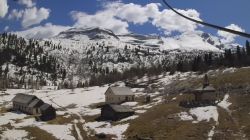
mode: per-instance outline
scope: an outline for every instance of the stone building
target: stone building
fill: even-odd
[[[38,116],[40,120],[42,120],[44,121],[52,119],[56,117],[56,112],[55,108],[51,107],[53,106],[46,103],[45,103],[40,99],[33,95],[29,95],[21,93],[18,93],[12,100],[13,106],[13,110],[19,111],[30,115]]]
[[[105,100],[107,104],[118,104],[123,102],[134,101],[135,99],[135,95],[129,88],[125,87],[109,87],[105,93]]]
[[[104,106],[103,106],[101,110],[101,118],[105,120],[110,120],[114,121],[122,119],[130,116],[134,114],[135,113],[129,106],[115,105],[108,104]]]

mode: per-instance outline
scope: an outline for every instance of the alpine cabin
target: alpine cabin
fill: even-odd
[[[134,93],[128,88],[126,87],[109,87],[105,93],[105,100],[107,104],[118,104],[123,102],[127,102],[134,101],[135,97]]]
[[[128,106],[116,105],[108,104],[104,106],[103,106],[101,110],[101,118],[105,120],[109,120],[116,121],[130,116],[134,114],[135,112]]]
[[[50,105],[45,103],[41,100],[35,96],[33,95],[29,95],[21,93],[18,93],[12,100],[13,106],[13,110],[19,111],[24,113],[32,115],[39,116],[39,119],[43,121],[50,120],[56,117],[56,110]]]

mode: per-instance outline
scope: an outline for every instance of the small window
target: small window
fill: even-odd
[[[128,96],[126,96],[125,101],[128,101],[129,100]]]

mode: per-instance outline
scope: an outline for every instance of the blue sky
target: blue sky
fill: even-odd
[[[78,19],[73,20],[72,11],[76,11],[79,13],[84,13],[88,15],[94,15],[98,12],[105,10],[105,6],[110,1],[114,2],[116,0],[72,0],[34,0],[32,6],[27,4],[30,0],[19,0],[19,2],[12,0],[7,0],[8,10],[4,17],[0,18],[0,32],[4,32],[8,27],[8,31],[18,31],[27,30],[33,28],[37,26],[43,26],[48,23],[55,25],[66,26],[70,26],[81,25],[83,21]],[[185,1],[181,0],[168,0],[171,5],[175,8],[186,10],[187,9],[194,9],[200,14],[199,18],[205,21],[223,26],[227,26],[231,24],[235,24],[243,29],[247,32],[250,32],[250,21],[247,14],[249,10],[250,6],[250,0],[241,0],[237,1],[233,0],[206,0],[202,1],[192,0]],[[14,8],[21,13],[22,12],[19,11],[35,7],[39,10],[40,8],[44,8],[48,10],[49,15],[43,17],[34,24],[32,23],[26,27],[22,24],[23,17],[9,19]],[[148,21],[141,23],[135,23],[131,22],[126,22],[128,25],[127,30],[133,32],[144,34],[160,34],[162,35],[165,31],[163,25],[152,25],[152,22]],[[134,3],[135,5],[139,5],[143,7],[151,3],[161,3],[162,5],[158,7],[160,12],[166,8],[161,0],[122,0],[121,3],[125,4]],[[217,35],[217,30],[212,29],[205,27],[197,27],[196,30],[200,30]],[[244,45],[246,38],[238,37],[236,41]],[[121,21],[130,20],[126,18],[122,17]],[[134,14],[138,14],[135,9]],[[175,32],[171,30],[171,34]],[[1,2],[6,0],[0,0]],[[26,3],[26,4],[21,4],[19,3]],[[186,26],[180,26],[181,28]]]

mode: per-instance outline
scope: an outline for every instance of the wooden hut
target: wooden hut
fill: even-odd
[[[210,85],[207,74],[204,77],[203,85],[200,87],[196,89],[191,92],[194,96],[194,100],[187,100],[181,101],[179,105],[184,107],[188,107],[188,108],[204,106],[215,105],[216,97],[216,92],[215,88],[211,85]]]
[[[37,109],[45,103],[41,100],[37,98],[38,99],[34,99],[28,106],[28,107],[30,114],[40,114],[39,109]]]
[[[199,102],[203,100],[206,100],[206,98],[203,98],[203,95],[206,94],[210,94],[215,93],[216,90],[215,89],[212,85],[210,85],[207,74],[204,76],[204,79],[202,87],[200,87],[194,90],[193,93],[195,97],[195,101]]]
[[[42,121],[45,121],[53,119],[56,117],[56,112],[55,108],[51,107],[53,106],[46,103],[45,103],[39,107],[39,111],[41,115],[40,118]]]
[[[101,110],[101,118],[105,120],[112,120],[114,121],[122,119],[130,116],[134,114],[135,113],[131,108],[127,106],[117,105],[112,105],[108,104],[104,106],[103,106]]]
[[[106,103],[118,104],[124,102],[130,101],[134,101],[135,97],[135,95],[131,90],[130,88],[126,87],[109,87],[105,93],[105,99]]]
[[[45,103],[40,99],[33,95],[29,95],[21,93],[18,93],[12,100],[13,106],[13,110],[19,111],[24,113],[37,116],[40,120],[46,121],[52,119],[56,117],[56,110],[50,105],[46,103]]]
[[[30,107],[29,106],[31,102],[39,98],[37,98],[37,97],[33,95],[30,95],[19,93],[12,99],[13,105],[13,110],[20,111],[24,113],[30,114],[34,114],[33,113],[34,108]]]

